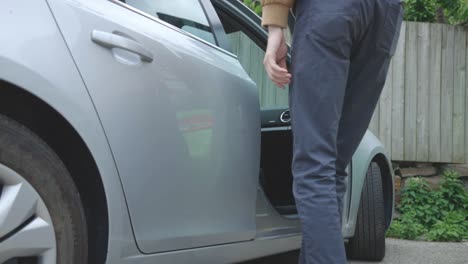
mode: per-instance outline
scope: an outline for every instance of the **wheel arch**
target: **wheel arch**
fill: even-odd
[[[89,246],[89,255],[90,263],[104,263],[107,255],[109,232],[108,207],[102,179],[96,163],[89,149],[79,134],[67,120],[47,103],[24,89],[16,85],[0,79],[0,113],[11,118],[25,126],[35,133],[47,143],[57,154],[61,158],[72,177],[79,191],[80,196],[85,212],[88,228]]]
[[[384,197],[386,228],[390,226],[393,217],[394,207],[394,175],[390,159],[383,145],[373,133],[368,130],[353,157],[352,166],[352,179],[350,209],[345,237],[350,237],[354,236],[359,206],[361,199],[361,195],[367,170],[372,162],[376,162],[379,166],[381,173]]]

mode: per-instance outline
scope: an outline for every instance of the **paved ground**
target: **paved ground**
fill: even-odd
[[[387,239],[386,256],[382,263],[389,264],[468,264],[468,243],[451,243],[429,242],[412,241],[392,239]],[[351,264],[362,264],[368,262],[362,262],[352,261]]]
[[[387,239],[386,256],[381,264],[468,264],[468,242],[462,243],[446,243],[426,242],[412,241],[393,239]],[[246,263],[245,264],[297,264],[297,252],[293,252],[291,253],[283,254],[273,257]],[[370,262],[350,261],[350,264],[366,264]]]

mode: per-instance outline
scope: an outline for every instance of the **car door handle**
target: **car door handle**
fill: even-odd
[[[129,38],[112,33],[97,30],[93,30],[91,36],[92,41],[101,46],[108,48],[119,48],[139,55],[142,61],[151,62],[153,61],[153,56],[151,52],[150,52],[139,43]]]

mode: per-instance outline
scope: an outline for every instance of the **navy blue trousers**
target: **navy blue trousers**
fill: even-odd
[[[292,169],[294,180],[293,189],[297,207],[303,230],[303,235],[300,264],[336,264],[346,263],[346,257],[341,229],[342,200],[346,190],[346,169],[368,126],[385,82],[391,57],[394,53],[399,35],[403,12],[400,0],[296,0],[296,22],[293,36],[291,69],[293,77],[290,92],[290,105],[294,143]]]

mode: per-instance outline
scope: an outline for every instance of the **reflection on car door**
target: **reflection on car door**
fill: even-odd
[[[235,58],[210,44],[216,42],[209,30],[209,24],[197,0],[181,0],[164,1],[164,8],[159,9],[161,1],[129,1],[125,4],[109,0],[80,1],[49,0],[50,5],[97,109],[117,165],[125,193],[137,244],[144,253],[150,253],[198,247],[253,239],[255,234],[255,201],[259,170],[260,126],[258,96],[254,85]],[[170,8],[172,2],[187,6],[191,5],[186,14],[174,12]],[[130,7],[130,2],[138,2],[140,6]],[[140,13],[137,8],[141,10],[150,14]],[[197,34],[198,40],[190,35]],[[190,33],[183,33],[178,27]]]

